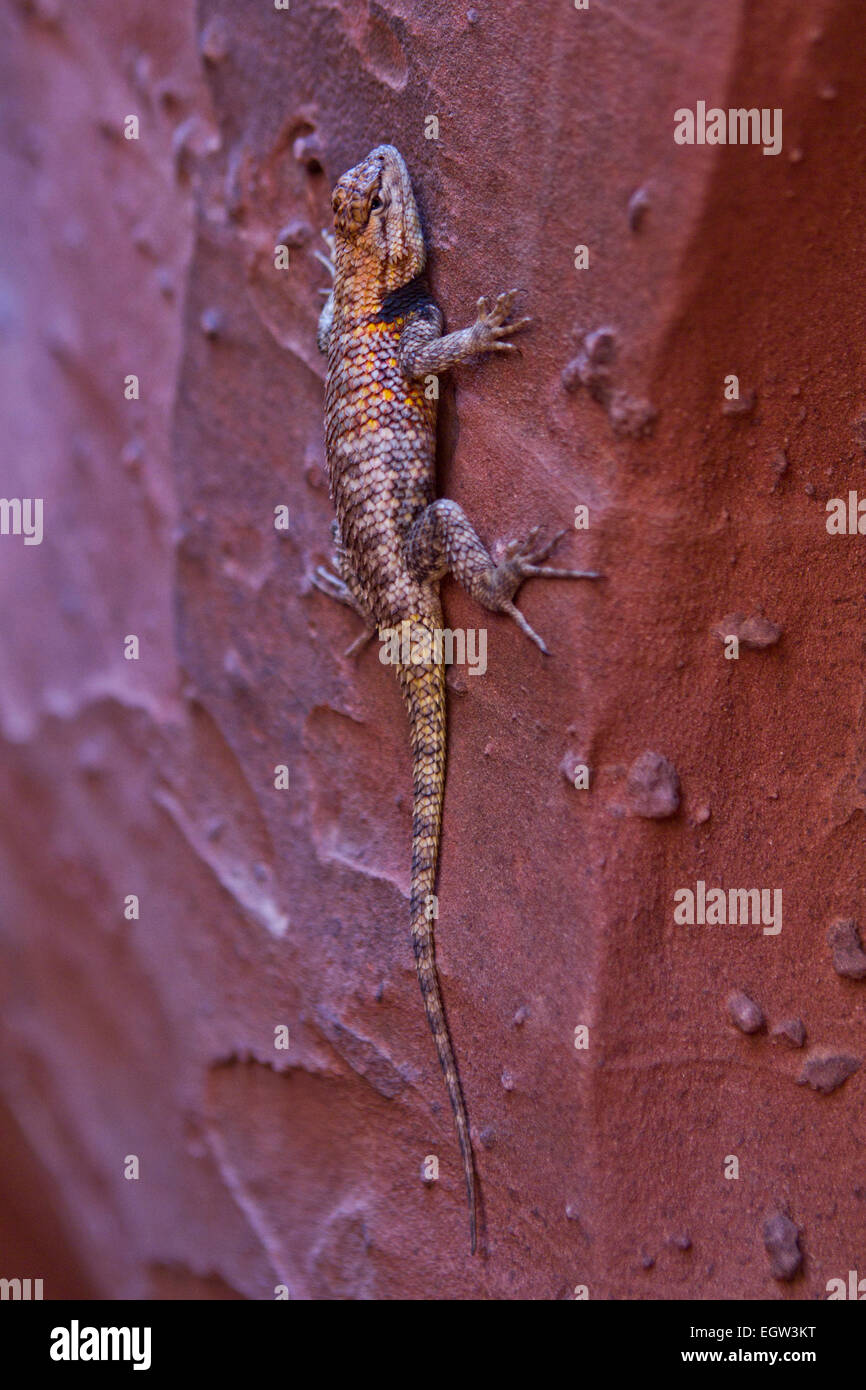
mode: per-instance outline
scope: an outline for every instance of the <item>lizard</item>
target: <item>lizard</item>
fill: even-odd
[[[460,1148],[469,1212],[471,1253],[477,1249],[476,1171],[468,1115],[443,1002],[434,953],[433,909],[443,805],[446,755],[445,667],[434,637],[443,630],[439,582],[449,572],[484,608],[507,615],[546,653],[547,647],[513,602],[517,589],[527,578],[599,578],[595,572],[553,568],[543,564],[565,532],[542,546],[536,526],[525,540],[496,545],[491,555],[458,503],[435,497],[436,392],[430,379],[457,365],[487,354],[519,351],[509,338],[532,322],[513,313],[517,290],[478,300],[475,322],[460,331],[443,333],[443,317],[427,286],[425,237],[407,166],[395,146],[381,145],[339,179],[332,193],[333,233],[323,232],[331,256],[315,253],[333,276],[320,316],[316,343],[327,358],[325,393],[325,439],[331,501],[335,509],[333,570],[319,565],[312,580],[317,587],[356,611],[366,628],[350,652],[374,636],[399,630],[410,639],[394,664],[408,715],[413,767],[413,804],[410,927],[418,979],[450,1102]]]

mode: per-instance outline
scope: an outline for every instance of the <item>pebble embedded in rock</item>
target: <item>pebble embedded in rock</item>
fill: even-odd
[[[753,389],[748,389],[735,399],[725,401],[722,406],[722,413],[727,416],[739,416],[750,414],[754,409],[757,402],[757,394]]]
[[[727,1005],[729,1017],[736,1027],[746,1034],[753,1034],[763,1029],[765,1025],[765,1020],[763,1012],[759,1005],[743,992],[737,991],[728,996]]]
[[[627,211],[629,228],[633,232],[639,231],[650,205],[649,197],[646,189],[642,187],[636,190],[629,199]]]
[[[815,1090],[825,1095],[832,1093],[861,1067],[861,1059],[849,1054],[835,1052],[827,1048],[815,1048],[805,1059],[797,1084],[810,1086]]]
[[[782,635],[782,628],[759,613],[752,614],[748,617],[741,613],[730,613],[711,629],[714,635],[723,643],[732,636],[736,637],[741,645],[754,650],[764,649],[777,643]]]
[[[293,145],[293,156],[297,162],[305,168],[308,173],[317,174],[322,172],[324,156],[320,138],[317,133],[312,133],[298,136]]]
[[[582,783],[589,778],[590,771],[586,762],[578,753],[568,752],[563,757],[559,766],[559,771],[573,789],[584,789]],[[576,787],[576,775],[580,769],[581,774],[581,787]],[[582,770],[586,767],[586,775]]]
[[[285,245],[290,249],[301,249],[313,239],[313,228],[307,220],[300,218],[294,218],[284,225],[277,234],[276,243]]]
[[[680,805],[680,784],[678,775],[672,763],[662,755],[647,750],[637,758],[629,770],[627,778],[627,788],[633,813],[644,818],[662,819],[675,815]]]
[[[583,367],[581,358],[579,357],[570,360],[561,372],[561,384],[565,390],[571,392],[578,389],[582,383],[581,379]]]
[[[172,151],[176,175],[181,178],[188,176],[193,163],[215,152],[220,146],[220,135],[205,121],[197,115],[193,115],[176,126],[172,138]]]
[[[687,1231],[683,1231],[671,1235],[668,1239],[668,1244],[672,1247],[682,1252],[688,1252],[692,1247],[692,1241],[690,1235]]]
[[[213,340],[220,336],[224,329],[224,319],[220,310],[214,307],[204,309],[200,317],[200,328],[205,337]]]
[[[851,919],[838,918],[832,923],[827,934],[827,940],[833,951],[833,967],[838,974],[846,978],[858,980],[866,978],[866,957],[855,921]]]
[[[160,266],[155,273],[155,278],[157,286],[161,295],[168,300],[173,299],[175,294],[175,287],[172,273],[168,268]]]
[[[573,391],[584,385],[600,403],[606,403],[610,393],[609,369],[616,355],[616,335],[612,328],[602,327],[584,336],[582,347],[578,356],[570,361],[562,372],[562,384],[566,390]]]
[[[200,39],[199,50],[206,62],[216,65],[223,61],[228,54],[230,47],[230,38],[227,26],[221,16],[214,16],[206,25],[202,32]]]
[[[778,1043],[783,1042],[798,1049],[803,1046],[806,1038],[806,1030],[802,1020],[798,1018],[792,1018],[783,1021],[775,1026],[772,1031],[771,1037],[773,1041]]]
[[[613,393],[610,400],[608,412],[612,427],[617,435],[634,438],[642,438],[651,434],[658,415],[656,408],[646,399],[633,397],[625,391],[619,390]]]
[[[799,1230],[793,1221],[778,1209],[767,1216],[763,1225],[763,1240],[770,1262],[771,1272],[774,1278],[786,1281],[792,1280],[801,1267],[803,1258],[799,1245]]]
[[[776,451],[772,460],[772,467],[776,477],[773,486],[774,490],[780,480],[788,470],[789,462],[785,449],[780,449]]]

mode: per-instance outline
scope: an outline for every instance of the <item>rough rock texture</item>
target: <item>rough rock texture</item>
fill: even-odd
[[[797,1016],[826,1055],[862,1057],[866,984],[836,974],[824,934],[833,917],[863,921],[866,787],[862,537],[827,534],[824,504],[861,484],[866,443],[863,226],[865,71],[860,0],[619,3],[548,7],[340,1],[278,12],[259,1],[3,3],[0,7],[3,208],[0,216],[3,496],[45,498],[43,545],[1,535],[0,896],[3,1277],[44,1277],[47,1295],[270,1298],[281,1283],[297,1298],[569,1298],[580,1284],[595,1298],[779,1298],[761,1236],[767,1210],[790,1211],[805,1259],[785,1297],[814,1299],[861,1261],[866,1233],[862,1067],[829,1096],[796,1084],[801,1058],[729,1027],[720,1002],[743,982],[770,1022]],[[440,968],[478,1150],[487,1254],[470,1260],[457,1148],[413,971],[407,928],[409,761],[398,691],[371,651],[344,659],[357,625],[308,583],[329,547],[315,322],[323,273],[313,254],[334,178],[382,139],[398,143],[412,170],[433,237],[432,283],[452,327],[468,321],[478,295],[520,284],[536,323],[520,358],[460,370],[444,392],[440,479],[488,538],[591,513],[562,551],[605,572],[604,584],[528,586],[523,605],[555,653],[546,661],[511,624],[489,619],[489,671],[482,680],[454,671],[438,931]],[[697,103],[784,109],[784,150],[674,145],[673,111]],[[674,891],[696,885],[782,890],[784,927],[674,925]],[[627,815],[627,769],[649,748],[677,768],[685,813],[658,822]],[[722,613],[770,614],[785,640],[728,661],[712,630]],[[464,594],[445,586],[452,626],[485,621]],[[589,790],[560,775],[567,754],[593,770]],[[727,409],[723,379],[734,373],[747,409]],[[140,140],[122,138],[127,114],[140,116]],[[140,376],[141,399],[123,399],[127,374]],[[289,270],[274,269],[275,243],[289,246]],[[423,1182],[426,1156],[439,1157],[439,1181]],[[288,505],[289,532],[274,530],[274,508]],[[590,248],[589,270],[574,269],[576,244]],[[139,637],[140,660],[124,660],[126,636]]]

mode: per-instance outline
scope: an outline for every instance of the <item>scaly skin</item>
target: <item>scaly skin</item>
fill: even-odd
[[[470,1216],[471,1250],[476,1250],[477,1203],[474,1161],[469,1125],[435,965],[432,916],[445,780],[445,669],[431,645],[432,634],[443,628],[438,582],[448,570],[487,608],[509,614],[542,649],[547,650],[512,602],[514,594],[525,577],[597,577],[586,572],[551,569],[541,564],[560,537],[541,549],[534,546],[537,528],[523,545],[512,542],[493,560],[457,503],[434,499],[436,403],[425,390],[425,379],[482,353],[517,350],[506,339],[530,320],[510,318],[516,291],[499,296],[492,307],[482,298],[474,325],[443,337],[441,315],[424,282],[425,245],[408,171],[396,148],[381,145],[337,182],[332,199],[334,213],[333,262],[334,285],[320,317],[318,342],[328,359],[325,414],[328,469],[335,514],[335,574],[320,568],[315,577],[319,588],[355,609],[365,622],[366,637],[393,628],[409,632],[416,659],[396,667],[410,726],[414,780],[410,918],[418,978],[453,1111],[462,1157]]]

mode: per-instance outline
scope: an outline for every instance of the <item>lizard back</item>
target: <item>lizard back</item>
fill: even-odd
[[[596,572],[555,568],[544,563],[565,532],[542,544],[535,526],[524,541],[510,540],[490,553],[458,503],[434,496],[435,390],[427,390],[439,373],[483,355],[518,351],[509,337],[530,324],[529,318],[512,316],[517,290],[478,300],[476,320],[464,329],[444,335],[441,315],[424,282],[425,247],[418,212],[405,163],[393,146],[380,146],[339,180],[333,192],[334,226],[334,286],[320,317],[318,344],[328,355],[326,433],[331,492],[336,511],[334,573],[318,568],[315,585],[355,610],[365,622],[368,638],[377,630],[390,646],[379,655],[394,664],[409,717],[413,764],[413,811],[410,922],[417,974],[457,1128],[470,1213],[471,1249],[476,1249],[476,1181],[468,1120],[434,959],[435,886],[445,777],[445,668],[439,581],[448,571],[487,610],[507,615],[545,653],[548,649],[513,600],[525,578],[601,578]]]
[[[377,255],[349,255],[345,234],[355,227],[381,176],[377,151],[339,181],[334,196],[337,245],[326,385],[325,428],[330,488],[346,560],[375,624],[394,624],[420,611],[438,617],[434,591],[410,577],[405,560],[405,545],[416,518],[433,499],[435,490],[436,401],[421,382],[407,380],[400,364],[400,341],[410,319],[436,313],[423,276],[424,250],[418,215],[405,167],[396,170],[388,206],[406,232],[402,238],[383,238]]]
[[[359,611],[380,632],[404,624],[414,659],[394,662],[409,720],[413,765],[413,806],[410,923],[418,979],[451,1104],[461,1150],[470,1216],[471,1250],[476,1250],[476,1186],[469,1124],[443,1004],[434,953],[435,886],[444,794],[446,743],[444,664],[430,644],[441,624],[437,573],[424,579],[413,573],[407,560],[407,544],[415,524],[434,501],[436,401],[422,381],[408,377],[401,360],[404,335],[411,324],[436,327],[442,321],[423,280],[425,249],[417,208],[403,159],[393,147],[383,146],[343,177],[334,189],[335,235],[334,284],[331,304],[326,309],[328,328],[325,428],[330,491],[337,518],[337,564]],[[388,216],[371,220],[379,210]]]

